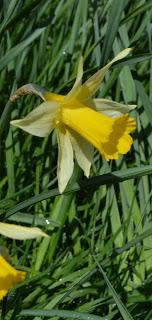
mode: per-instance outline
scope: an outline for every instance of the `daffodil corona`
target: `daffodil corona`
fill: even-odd
[[[25,272],[19,271],[17,270],[13,267],[0,255],[0,300],[3,299],[11,288],[12,288],[17,284],[23,281],[24,281],[25,277]]]
[[[132,139],[130,134],[135,128],[135,121],[127,113],[136,107],[133,105],[126,105],[105,99],[93,99],[91,97],[98,89],[109,67],[115,62],[123,58],[130,53],[131,49],[127,48],[121,52],[110,62],[82,84],[83,68],[83,60],[81,57],[78,67],[76,80],[72,89],[66,96],[59,95],[48,92],[44,89],[34,84],[28,84],[18,89],[13,96],[9,97],[11,101],[15,101],[19,96],[27,94],[34,94],[42,98],[44,102],[30,113],[24,119],[14,120],[10,123],[32,134],[40,137],[44,137],[50,134],[53,129],[56,129],[58,144],[59,148],[58,155],[58,167],[57,171],[59,190],[62,194],[72,174],[74,166],[74,156],[87,177],[89,176],[93,153],[93,147],[97,148],[105,160],[117,159],[120,154],[125,154],[130,150],[132,143]]]

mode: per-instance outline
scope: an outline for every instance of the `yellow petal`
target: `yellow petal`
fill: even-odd
[[[127,105],[120,103],[118,103],[114,101],[106,99],[93,99],[93,103],[96,110],[97,111],[108,116],[113,117],[117,117],[122,114],[128,113],[137,107],[135,106],[137,105]]]
[[[85,176],[88,177],[89,177],[91,165],[93,158],[93,154],[94,150],[92,146],[81,136],[78,133],[71,129],[67,129],[70,133],[70,137],[75,154],[75,157],[79,165],[84,172]]]
[[[46,102],[47,101],[62,102],[64,101],[64,96],[62,95],[57,94],[47,91],[46,90],[43,94],[43,96]]]
[[[131,48],[127,48],[119,53],[114,59],[101,69],[98,71],[92,76],[82,85],[81,90],[82,91],[78,92],[77,98],[82,101],[88,98],[95,93],[98,89],[106,73],[112,64],[117,61],[124,58],[125,57],[130,53],[132,49]]]
[[[60,124],[57,129],[58,149],[58,163],[57,174],[58,180],[59,192],[62,193],[66,187],[71,176],[73,172],[74,167],[73,156],[73,151],[71,143],[70,138],[68,131],[64,126]]]
[[[112,159],[116,159],[119,153],[125,153],[131,148],[131,142],[129,145],[126,152],[119,146],[119,142],[132,131],[134,130],[135,124],[134,120],[127,115],[125,115],[115,118],[111,118],[97,112],[90,108],[83,105],[76,101],[66,105],[62,108],[62,121],[68,126],[77,132],[99,150],[101,154],[105,157],[106,160]]]
[[[19,271],[14,268],[1,256],[0,257],[0,301],[8,292],[8,291],[18,283],[24,281],[25,277],[25,272]]]
[[[45,102],[40,105],[27,115],[24,119],[14,120],[10,122],[12,125],[16,126],[33,135],[41,137],[44,137],[50,134],[50,133],[54,128],[55,124],[54,123],[56,116],[57,118],[58,110],[58,103],[53,101],[54,102]]]
[[[40,230],[39,228],[35,227],[25,227],[17,225],[5,223],[1,223],[0,221],[0,234],[1,234],[7,237],[18,240],[33,239],[41,236],[46,237],[48,237],[48,235]]]

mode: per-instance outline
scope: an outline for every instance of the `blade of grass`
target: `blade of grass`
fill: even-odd
[[[18,44],[14,47],[9,50],[0,60],[0,70],[1,70],[8,65],[8,63],[12,60],[28,46],[37,38],[44,32],[45,28],[40,28],[42,29],[38,29],[35,31],[27,38]]]
[[[132,19],[133,19],[137,16],[142,13],[143,15],[143,12],[147,11],[147,10],[152,8],[152,3],[150,2],[147,3],[137,7],[136,9],[129,14],[124,18],[122,19],[121,24],[123,24],[131,20]]]
[[[119,296],[116,292],[109,280],[107,276],[106,275],[106,274],[94,255],[93,256],[93,257],[101,273],[104,278],[104,280],[105,280],[108,287],[119,310],[121,314],[123,319],[126,320],[133,320],[133,318],[126,308],[122,301],[121,300]]]
[[[102,65],[105,65],[109,57],[112,47],[114,40],[118,31],[119,26],[123,11],[125,6],[125,2],[123,1],[115,0],[114,2],[113,0],[110,10],[109,18],[108,22],[107,29],[103,44],[102,51],[101,60],[102,58]]]
[[[132,179],[138,178],[144,175],[150,175],[152,172],[152,165],[146,165],[148,166],[143,166],[135,168],[131,168],[127,170],[121,171],[116,171],[106,174],[93,178],[91,178],[85,181],[79,183],[74,183],[74,185],[68,187],[64,194],[66,194],[80,190],[82,187],[82,190],[87,188],[94,187],[92,188],[97,187],[101,185],[105,185],[116,183],[127,180]],[[5,219],[11,215],[23,209],[36,203],[46,199],[52,197],[59,195],[58,189],[54,189],[49,191],[43,192],[40,194],[36,196],[30,198],[20,203],[13,208],[9,209],[5,215]]]
[[[102,317],[86,313],[82,313],[74,311],[69,311],[64,309],[64,310],[57,309],[51,310],[35,310],[29,309],[25,310],[23,309],[20,313],[19,315],[23,317],[32,316],[50,317],[54,317],[56,316],[62,318],[80,319],[85,320],[105,320],[108,318],[106,317]]]
[[[10,15],[10,13],[7,19],[9,21],[6,21],[4,25],[2,23],[2,26],[0,30],[0,34],[1,33],[10,28],[11,26],[16,25],[16,23],[22,19],[23,18],[28,17],[28,13],[31,13],[31,9],[32,10],[41,2],[38,0],[33,0],[32,3],[30,3],[22,8],[15,16],[10,19],[8,19]],[[10,11],[10,6],[9,8],[9,13]]]

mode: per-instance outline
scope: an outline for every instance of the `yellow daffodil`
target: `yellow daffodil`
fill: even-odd
[[[19,271],[17,270],[13,267],[0,255],[0,300],[3,299],[11,288],[12,288],[17,284],[23,281],[24,281],[25,277],[25,272]]]
[[[125,57],[131,50],[129,47],[121,52],[109,63],[97,72],[85,82],[82,85],[83,67],[83,60],[81,57],[78,67],[77,77],[73,87],[69,93],[65,96],[52,93],[34,84],[28,84],[18,89],[14,95],[10,97],[10,101],[15,101],[19,96],[27,94],[35,94],[42,98],[44,102],[30,113],[23,119],[11,121],[11,124],[20,128],[36,136],[43,137],[49,135],[52,130],[56,129],[59,150],[58,155],[58,166],[57,173],[60,194],[64,190],[72,174],[74,165],[73,159],[74,155],[79,165],[82,169],[88,178],[93,154],[93,146],[99,150],[104,159],[109,160],[118,158],[119,154],[125,154],[131,149],[132,139],[129,134],[135,129],[135,121],[126,114],[136,106],[126,105],[105,99],[93,99],[91,97],[98,89],[109,67],[115,62]]]
[[[5,223],[0,222],[0,234],[4,236],[8,237],[12,239],[21,240],[32,239],[43,236],[44,237],[48,237],[48,235],[40,230],[39,228],[35,227],[25,227],[18,225],[13,224]]]

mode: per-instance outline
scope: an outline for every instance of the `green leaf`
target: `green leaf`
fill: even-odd
[[[94,255],[94,259],[100,271],[103,276],[105,281],[106,281],[107,286],[108,286],[111,293],[115,302],[116,303],[119,310],[121,314],[123,319],[126,320],[133,320],[132,316],[131,315],[126,308],[119,296],[112,285],[103,269],[99,263],[96,259]]]
[[[56,316],[62,318],[66,318],[86,320],[105,320],[108,318],[106,317],[102,317],[91,314],[86,313],[82,313],[75,311],[69,311],[64,309],[60,310],[61,309],[45,310],[38,310],[40,309],[35,310],[29,309],[25,310],[23,309],[20,313],[19,315],[23,317],[28,316],[33,316],[50,317],[54,317]]]
[[[102,64],[105,65],[109,57],[112,47],[114,40],[118,31],[119,25],[122,15],[125,6],[125,2],[124,1],[114,0],[112,3],[110,10],[106,34],[104,40],[102,48]]]
[[[40,28],[42,29],[38,29],[35,31],[27,38],[18,44],[14,47],[9,50],[0,60],[0,70],[1,70],[7,66],[9,62],[15,58],[19,53],[23,52],[24,49],[28,46],[37,38],[44,32],[45,28]]]
[[[76,183],[73,185],[68,187],[64,193],[66,194],[80,190],[81,190],[92,187],[92,188],[96,188],[101,185],[107,185],[116,183],[127,180],[132,179],[138,178],[142,176],[151,174],[152,172],[152,165],[148,165],[146,166],[142,166],[120,171],[116,171],[92,178],[89,179],[79,183],[80,184]],[[52,197],[59,195],[58,189],[54,189],[49,191],[43,192],[40,194],[36,196],[34,196],[18,204],[12,208],[8,210],[6,214],[5,213],[5,218],[6,218],[19,211],[27,207],[44,200],[49,198]]]
[[[142,13],[142,14],[149,9],[151,9],[152,8],[152,4],[149,0],[149,2],[140,6],[139,6],[133,11],[124,18],[122,19],[121,23],[123,24],[129,21]]]

